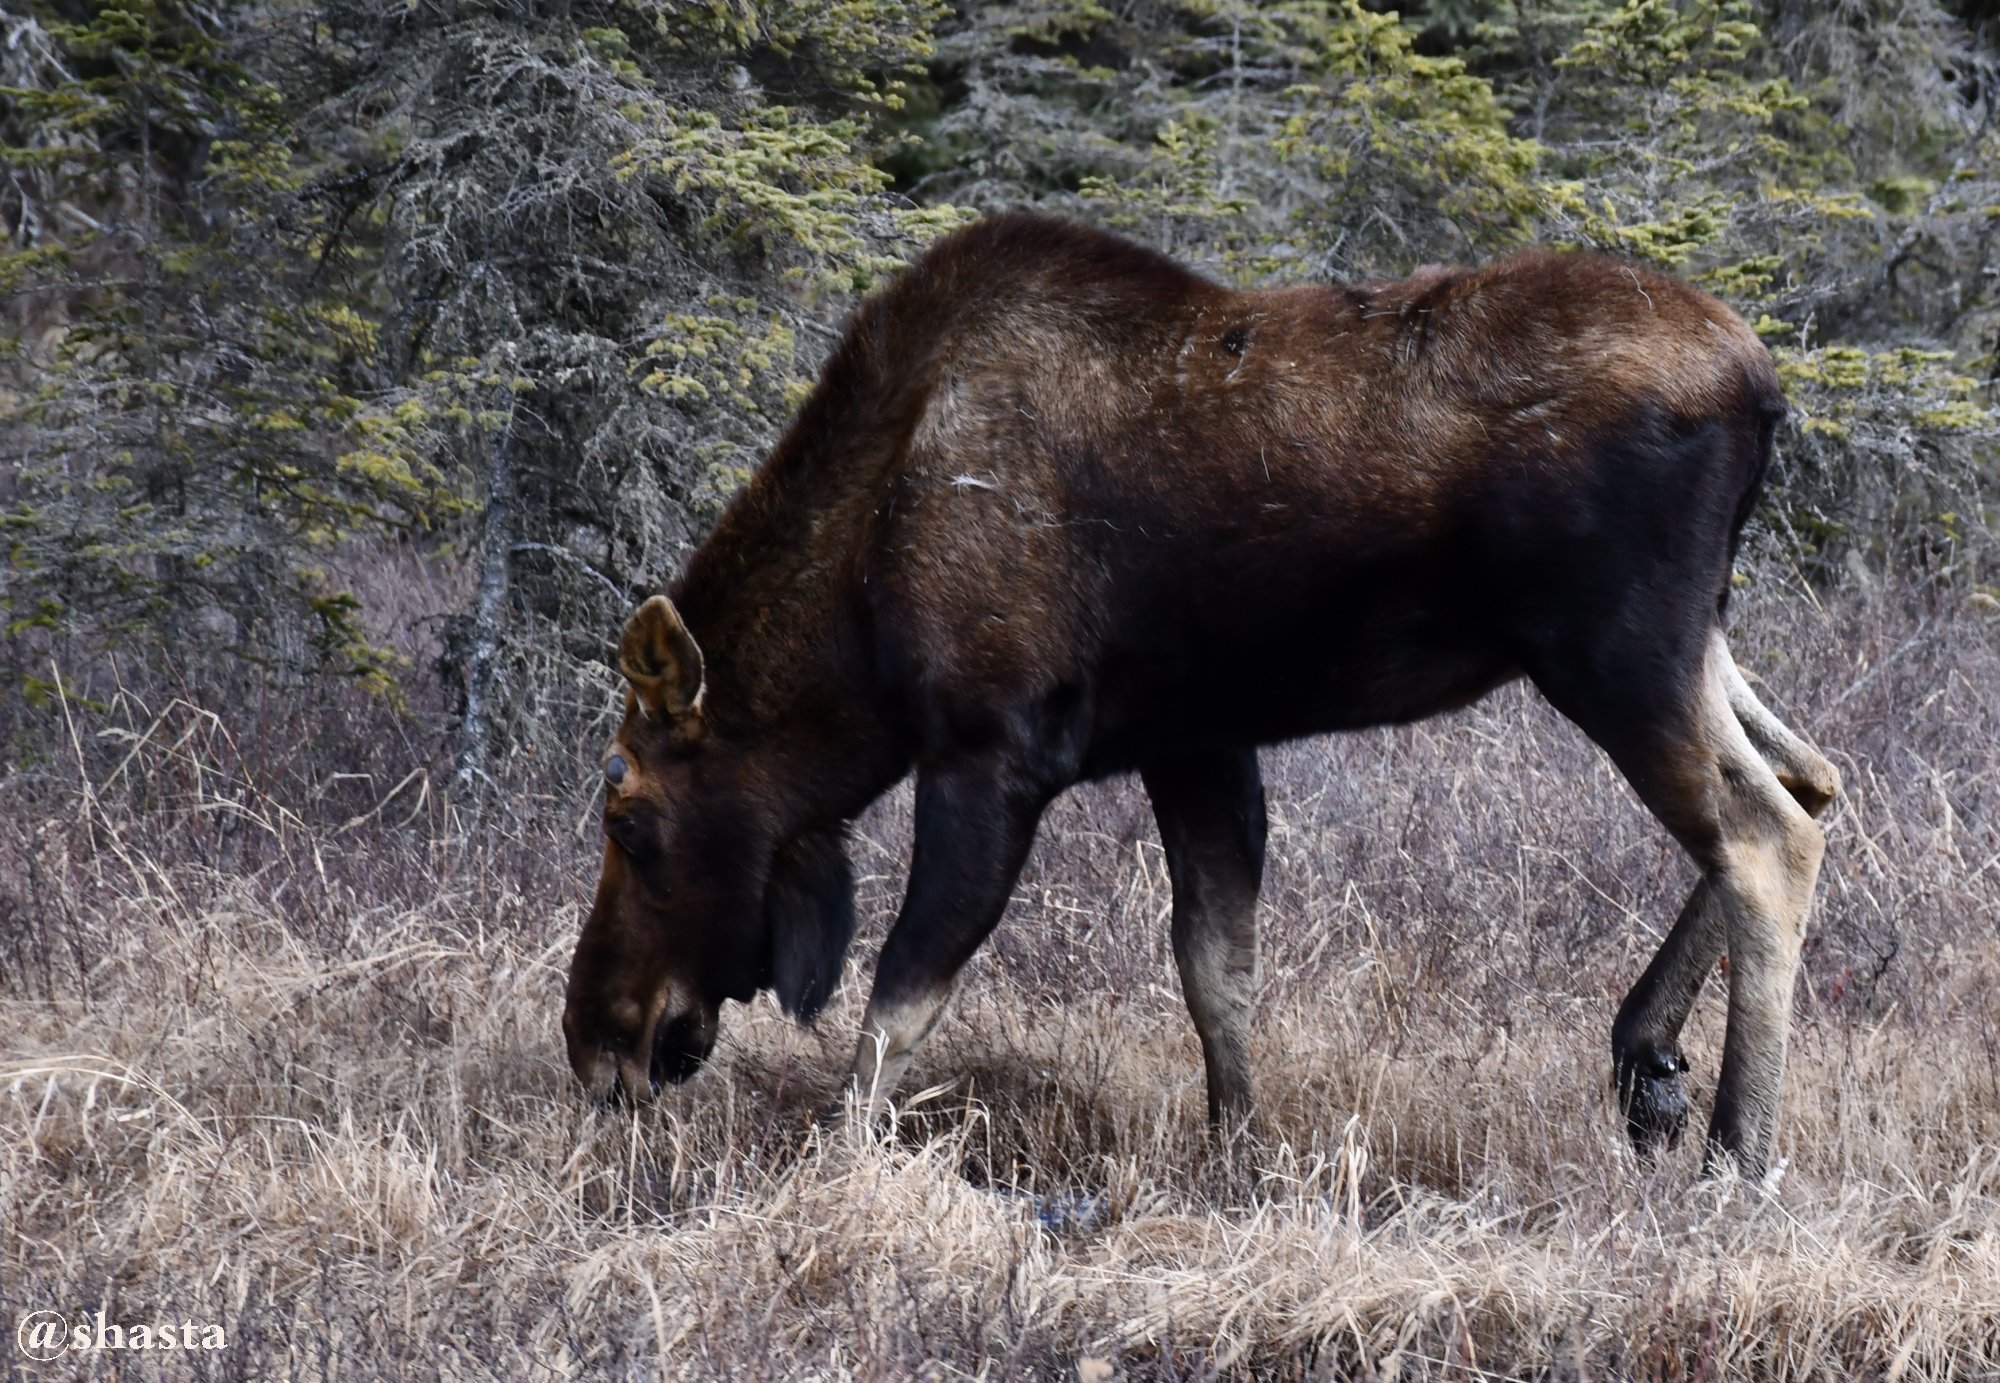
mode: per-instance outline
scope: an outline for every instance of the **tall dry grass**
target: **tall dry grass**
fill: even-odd
[[[1112,1377],[1982,1379],[2000,1372],[2000,625],[1985,611],[1919,592],[1848,599],[1831,610],[1774,584],[1742,593],[1738,655],[1846,773],[1797,1011],[1776,1188],[1696,1180],[1697,1148],[1646,1165],[1627,1148],[1607,1090],[1609,1016],[1693,879],[1599,754],[1522,688],[1451,719],[1272,751],[1264,1024],[1256,1048],[1265,1142],[1243,1167],[1204,1146],[1200,1063],[1166,951],[1167,882],[1144,802],[1129,783],[1081,790],[1055,808],[1009,916],[919,1062],[894,1136],[812,1126],[846,1060],[874,947],[893,912],[907,852],[906,792],[864,820],[856,848],[865,930],[847,986],[814,1034],[788,1027],[769,1002],[730,1007],[713,1067],[638,1115],[584,1108],[563,1061],[556,1017],[593,860],[592,745],[575,744],[576,781],[473,829],[390,757],[345,743],[302,746],[346,765],[315,780],[260,768],[233,738],[254,710],[132,700],[73,713],[74,753],[0,785],[0,1356],[26,1377]],[[35,1310],[225,1326],[227,1349],[25,1361],[10,1343],[15,1321]],[[1719,986],[1698,1012],[1688,1043],[1704,1099],[1720,1056]]]

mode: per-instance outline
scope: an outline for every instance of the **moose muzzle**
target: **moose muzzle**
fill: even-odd
[[[563,1023],[571,1066],[593,1101],[646,1103],[664,1083],[682,1083],[698,1071],[714,1048],[719,1029],[719,1008],[699,1002],[669,1016],[662,1003],[652,1022],[631,1041],[592,1026],[573,1004],[565,1011]]]

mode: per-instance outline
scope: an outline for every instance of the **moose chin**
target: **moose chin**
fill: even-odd
[[[1836,770],[1753,696],[1725,643],[1722,619],[1739,533],[1758,496],[1784,406],[1768,352],[1727,306],[1667,276],[1611,257],[1543,252],[1386,283],[1235,292],[1128,241],[1057,220],[1009,214],[949,236],[857,311],[792,426],[666,594],[640,605],[618,643],[628,690],[622,726],[606,749],[603,868],[570,972],[564,1026],[572,1065],[592,1095],[640,1098],[696,1072],[715,1044],[722,1005],[766,990],[807,1023],[830,997],[854,930],[846,823],[914,769],[915,838],[907,895],[880,954],[851,1075],[869,1108],[889,1097],[968,959],[998,922],[1047,804],[1074,782],[1136,771],[1151,799],[1172,878],[1172,950],[1206,1063],[1210,1119],[1232,1129],[1249,1117],[1265,813],[1259,745],[1433,715],[1523,675],[1603,750],[1702,871],[1698,885],[1611,1026],[1614,1079],[1631,1136],[1646,1148],[1677,1140],[1689,1115],[1680,1031],[1705,977],[1729,956],[1728,1029],[1708,1148],[1754,1173],[1772,1154],[1796,965],[1824,846],[1817,818],[1839,791]]]

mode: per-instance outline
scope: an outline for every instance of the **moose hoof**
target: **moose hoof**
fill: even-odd
[[[1689,1106],[1685,1077],[1690,1067],[1684,1055],[1677,1049],[1636,1053],[1618,1063],[1617,1084],[1629,1135],[1641,1154],[1676,1147],[1688,1122]]]

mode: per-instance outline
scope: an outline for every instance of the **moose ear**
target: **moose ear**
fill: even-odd
[[[702,654],[668,597],[655,595],[646,600],[632,616],[620,640],[619,665],[648,714],[660,719],[679,721],[698,714],[704,687],[704,668]]]
[[[843,833],[838,827],[806,831],[777,851],[766,886],[765,911],[771,946],[771,983],[781,1007],[801,1024],[810,1025],[835,988],[855,929],[852,876]]]

